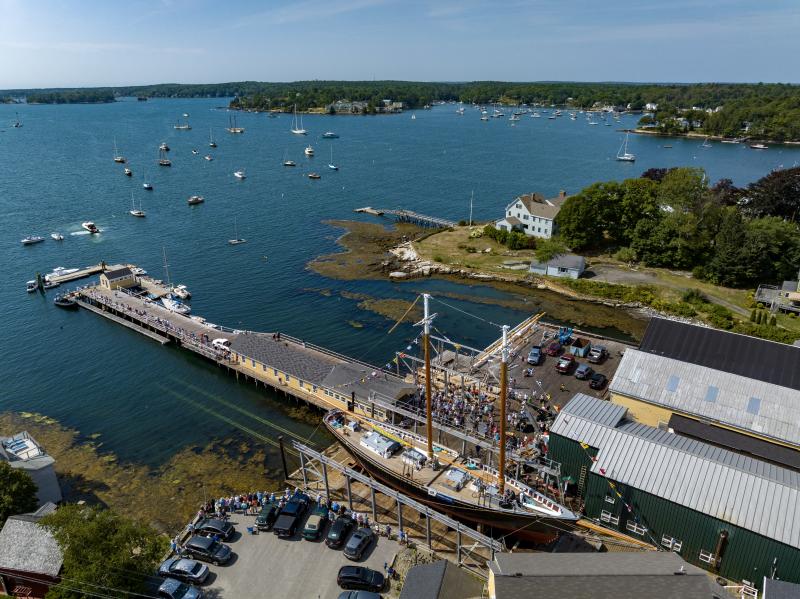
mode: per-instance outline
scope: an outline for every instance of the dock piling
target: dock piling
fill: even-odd
[[[284,477],[287,481],[289,478],[289,473],[286,460],[284,444],[284,439],[283,435],[279,435],[278,438],[279,445],[284,475]],[[305,470],[304,473],[305,476]]]

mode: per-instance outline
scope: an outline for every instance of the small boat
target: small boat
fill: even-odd
[[[170,150],[170,148],[166,142],[162,142],[159,147],[159,150],[165,152],[169,152]]]
[[[298,123],[296,104],[294,106],[294,112],[292,124],[290,131],[294,134],[301,135],[306,135],[307,131],[303,128],[302,121],[302,114]]]
[[[187,113],[183,113],[183,115],[181,115],[185,118],[188,118],[189,116],[189,114]]]
[[[55,278],[62,277],[79,271],[79,268],[65,268],[60,266],[54,268],[52,272],[49,273],[44,276],[44,280],[47,281],[51,280]]]
[[[333,132],[329,131],[324,133],[323,133],[322,137],[326,139],[334,139],[339,138],[339,135]]]
[[[132,216],[139,217],[145,217],[146,213],[141,209],[141,201],[139,207],[140,208],[136,209],[134,200],[133,195],[133,191],[131,194],[132,208],[129,212]]]
[[[331,159],[329,165],[328,163],[328,168],[331,170],[338,171],[339,167],[333,163],[333,147],[331,144]]]
[[[483,116],[481,116],[480,119],[482,121],[489,121],[489,117],[485,115]]]
[[[204,202],[204,200],[203,196],[195,195],[193,195],[188,198],[187,203],[190,205],[196,205],[200,204]]]
[[[531,114],[531,118],[541,118],[541,114],[538,112],[534,112]]]
[[[292,160],[284,160],[283,162],[283,166],[288,167],[295,167],[296,165],[296,163]]]
[[[411,115],[411,120],[416,120],[416,115]]]
[[[53,240],[58,241],[62,241],[64,240],[64,236],[58,232],[52,232],[50,235]]]
[[[228,132],[234,134],[240,134],[244,133],[245,129],[241,127],[238,127],[236,120],[236,115],[229,115],[229,126],[227,129]]]
[[[748,146],[752,149],[759,150],[765,150],[769,148],[765,144],[759,143],[755,143],[757,144],[751,144]]]
[[[184,123],[180,124],[181,123],[177,123],[173,126],[175,130],[191,130],[191,126],[188,122],[188,114],[184,113]]]
[[[159,152],[159,157],[158,164],[161,166],[167,167],[171,167],[171,161],[167,158],[166,157],[166,152],[167,151],[162,148],[160,148]]]
[[[38,288],[38,284],[36,280],[30,280],[26,282],[26,291],[29,293],[35,292]]]
[[[129,177],[131,177],[133,173],[133,171],[129,168],[126,167],[124,170],[124,174]]]
[[[198,150],[196,149],[192,149],[191,152],[194,156],[195,155],[199,154]]]
[[[234,222],[234,238],[228,240],[228,245],[236,245],[245,243],[247,239],[240,238],[238,234],[238,230],[237,221],[235,217]]]
[[[212,128],[209,129],[210,135],[210,140],[208,145],[212,148],[216,148],[218,146],[217,145],[213,138],[213,133],[211,129]]]
[[[144,181],[142,185],[143,185],[143,189],[148,190],[153,190],[153,185],[150,183],[146,181]]]
[[[119,153],[117,147],[115,139],[114,142],[114,150],[113,159],[115,163],[125,163],[126,161],[125,157],[120,154]]]
[[[130,269],[133,274],[137,276],[143,276],[147,274],[147,271],[139,267],[134,266],[130,268]]]
[[[53,302],[55,306],[66,309],[77,309],[78,305],[76,301],[70,295],[60,294],[55,297]]]
[[[306,147],[304,151],[305,155],[310,157],[313,156],[314,156],[314,150],[312,146],[310,145]]]
[[[667,149],[671,149],[674,147],[671,145],[664,145],[663,148]]]
[[[725,139],[721,140],[721,143],[730,144],[740,144],[743,140],[740,138],[735,138],[731,139]]]
[[[712,146],[713,145],[709,143],[709,139],[710,138],[706,137],[700,147],[705,148],[711,148]]]
[[[211,161],[213,160],[213,156],[209,155],[207,155],[203,158],[207,161]]]
[[[93,221],[86,221],[81,224],[81,227],[88,231],[91,234],[96,234],[100,232],[100,231]]]
[[[234,177],[235,177],[241,180],[245,179],[246,177],[244,170],[239,170],[234,172]]]
[[[626,134],[624,141],[620,148],[616,157],[616,161],[631,162],[635,162],[636,158],[634,154],[628,152],[627,147],[629,134]]]
[[[15,113],[16,117],[15,121],[12,124],[12,128],[22,128],[23,126],[19,119],[18,113],[19,112]]]
[[[44,238],[40,236],[27,236],[20,241],[24,245],[31,245],[45,241],[44,240]]]
[[[313,180],[321,179],[321,175],[320,175],[317,173],[309,173],[308,176],[309,179],[315,179]]]
[[[186,300],[191,298],[191,293],[185,285],[177,285],[172,288],[172,294],[176,296],[182,300]]]
[[[185,304],[184,304],[177,298],[170,295],[161,298],[162,305],[169,310],[178,314],[187,315],[191,312],[191,308]]]

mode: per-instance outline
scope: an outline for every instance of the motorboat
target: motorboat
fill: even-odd
[[[96,234],[100,232],[100,231],[93,221],[86,221],[81,224],[81,227],[86,230],[91,234]]]
[[[295,167],[296,165],[296,163],[292,160],[284,160],[283,162],[283,166],[288,167]]]
[[[190,205],[196,205],[200,204],[204,202],[204,198],[201,196],[197,195],[193,195],[188,198],[187,203]]]
[[[38,284],[36,280],[30,280],[26,282],[26,291],[29,293],[35,292],[38,288]]]
[[[129,168],[127,166],[124,170],[124,174],[129,177],[130,177],[133,175],[133,171]]]
[[[239,170],[234,172],[234,177],[235,177],[241,180],[245,179],[246,177],[244,170]]]
[[[133,266],[129,268],[133,274],[137,276],[143,276],[147,275],[147,271],[140,267]]]
[[[480,117],[481,122],[482,121],[489,121],[489,117],[485,115],[484,115]]]
[[[68,295],[64,294],[59,294],[54,298],[53,302],[55,306],[66,309],[77,309],[78,305],[75,299]]]
[[[186,300],[191,298],[191,293],[185,285],[177,285],[172,288],[172,294],[176,296],[182,300]]]
[[[161,298],[161,302],[164,307],[173,312],[183,315],[187,315],[191,313],[191,308],[187,305],[181,302],[178,298],[169,295]]]
[[[191,152],[194,156],[195,155],[199,154],[198,150],[196,149],[192,149]]]
[[[314,155],[314,148],[310,145],[304,149],[304,153],[305,155],[310,157]]]
[[[153,190],[153,185],[150,183],[146,181],[142,184],[144,190]]]
[[[320,175],[317,173],[309,173],[308,176],[309,179],[315,179],[313,180],[320,179],[321,179],[321,175]]]
[[[61,233],[57,232],[52,232],[50,235],[53,240],[58,241],[63,241],[64,237]]]
[[[769,148],[765,144],[759,143],[755,143],[757,144],[751,144],[748,146],[752,149],[759,150],[765,150]]]
[[[334,139],[339,138],[339,135],[331,131],[330,131],[323,133],[322,137],[326,139]]]
[[[24,245],[31,245],[39,243],[44,241],[44,238],[40,236],[27,236],[20,241]]]
[[[211,161],[213,160],[213,156],[209,155],[207,155],[203,158],[207,161]]]
[[[159,147],[159,150],[165,152],[169,152],[170,150],[170,148],[166,142],[162,142]]]
[[[58,277],[62,277],[79,271],[79,268],[65,268],[60,266],[54,268],[53,271],[45,275],[44,276],[45,281],[48,281]]]

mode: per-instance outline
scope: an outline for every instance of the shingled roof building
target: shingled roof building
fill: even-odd
[[[587,517],[660,548],[678,553],[684,560],[732,580],[746,581],[752,586],[760,585],[764,576],[775,576],[791,582],[800,581],[800,472],[783,467],[688,437],[633,421],[626,407],[578,393],[561,411],[551,427],[548,456],[561,464],[561,472],[576,481],[576,493],[584,499],[584,511]]]
[[[24,597],[43,598],[51,586],[58,583],[63,559],[62,552],[57,542],[49,532],[38,524],[41,518],[55,509],[55,504],[47,503],[35,513],[12,516],[7,519],[0,533],[0,594]]]
[[[800,348],[724,331],[658,318],[651,320],[638,350],[626,350],[609,388],[613,402],[626,407],[637,421],[677,432],[795,469],[800,469]]]
[[[497,229],[509,231],[515,230],[524,233],[529,236],[548,239],[557,233],[557,228],[554,221],[562,205],[567,198],[566,192],[561,191],[558,197],[549,199],[544,198],[541,194],[533,193],[520,196],[506,206],[504,218],[496,221],[495,225]]]

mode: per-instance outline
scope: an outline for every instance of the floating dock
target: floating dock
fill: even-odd
[[[77,280],[98,274],[104,272],[108,267],[103,261],[101,263],[83,268],[75,272],[59,276],[51,276],[47,278],[54,283],[61,284]]]

